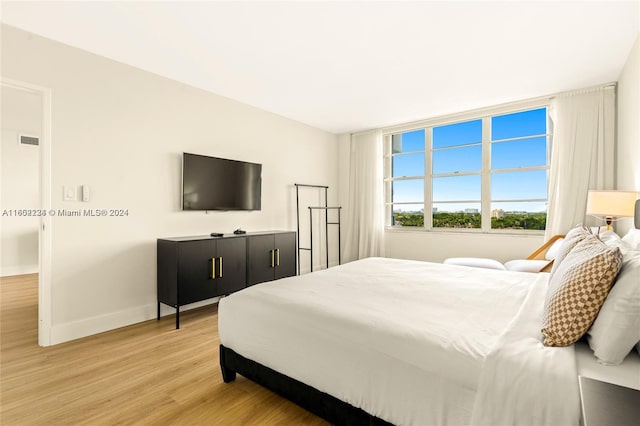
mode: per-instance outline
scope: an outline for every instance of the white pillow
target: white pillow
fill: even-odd
[[[612,231],[605,231],[600,233],[598,236],[600,240],[606,243],[613,241],[621,241],[620,237],[616,232]]]
[[[629,246],[622,241],[611,239],[604,243],[610,246],[620,247],[623,254],[623,263],[615,283],[588,333],[588,342],[599,362],[612,365],[619,365],[640,340],[640,251],[631,250]],[[623,251],[619,244],[626,246]]]
[[[564,240],[564,238],[558,238],[545,253],[545,259],[549,260],[550,261],[555,259],[559,252]]]
[[[619,247],[624,256],[624,254],[629,251],[633,249],[629,244],[622,240],[618,234],[612,231],[605,231],[598,236],[602,242],[608,246],[614,248]]]
[[[626,235],[621,239],[635,250],[640,250],[640,229],[630,229]]]
[[[551,273],[552,277],[564,259],[575,246],[590,235],[592,235],[586,227],[580,224],[568,231],[563,240],[562,243],[555,254],[554,263],[552,267]]]
[[[507,270],[511,271],[526,272],[532,272],[536,273],[540,271],[551,262],[548,260],[536,260],[520,259],[512,260],[505,263],[504,266]]]

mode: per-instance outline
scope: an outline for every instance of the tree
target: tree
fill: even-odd
[[[491,229],[515,229],[538,230],[544,230],[546,226],[546,213],[543,212],[539,213],[507,213],[502,217],[497,218],[491,217]],[[481,213],[449,212],[435,212],[433,215],[433,228],[481,228]],[[393,215],[395,225],[406,227],[424,227],[424,216],[423,212],[394,212]]]

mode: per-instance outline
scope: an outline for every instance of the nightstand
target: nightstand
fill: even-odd
[[[582,426],[598,426],[613,425],[620,426],[631,425],[636,426],[640,417],[640,390],[634,389],[580,376],[579,380],[582,411]]]

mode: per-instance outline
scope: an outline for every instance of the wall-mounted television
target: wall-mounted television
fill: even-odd
[[[182,210],[261,210],[261,180],[262,165],[254,163],[187,153],[183,153],[182,182]]]

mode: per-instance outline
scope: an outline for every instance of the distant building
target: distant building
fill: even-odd
[[[438,212],[438,208],[437,207],[433,207],[432,209],[432,213],[436,213]]]
[[[464,213],[471,214],[479,213],[479,210],[476,208],[466,208],[464,211]]]
[[[505,216],[505,212],[501,209],[494,209],[491,214],[492,217],[495,218],[502,218]]]

